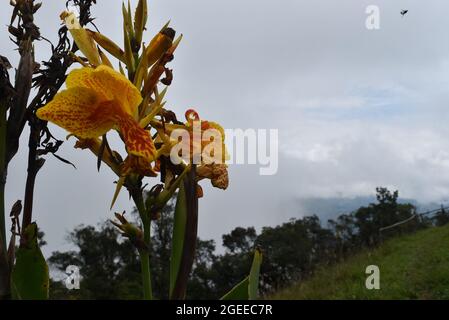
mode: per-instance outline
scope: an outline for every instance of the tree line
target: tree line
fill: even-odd
[[[253,227],[237,227],[228,234],[222,235],[223,254],[216,253],[216,243],[212,240],[197,239],[197,251],[187,294],[187,299],[217,299],[244,278],[250,269],[254,248],[258,247],[263,251],[264,259],[261,270],[260,290],[262,295],[268,295],[286,286],[311,276],[317,268],[333,264],[367,248],[375,247],[388,238],[412,232],[432,226],[440,226],[449,222],[449,213],[442,209],[431,217],[417,215],[416,208],[412,203],[398,203],[398,191],[392,192],[385,188],[376,188],[376,202],[360,208],[351,213],[341,215],[324,225],[316,215],[291,220],[275,227],[264,227],[259,234]],[[137,250],[129,241],[123,239],[109,221],[96,226],[79,226],[69,233],[69,240],[74,246],[75,250],[64,252],[54,252],[48,259],[53,270],[64,273],[67,266],[74,265],[80,267],[81,281],[79,290],[67,290],[63,282],[52,281],[50,293],[52,299],[139,299],[141,290],[140,265]],[[168,299],[168,290],[169,264],[173,223],[173,203],[161,214],[160,218],[154,225],[150,250],[153,289],[156,296]],[[415,217],[406,223],[384,231],[379,229]]]

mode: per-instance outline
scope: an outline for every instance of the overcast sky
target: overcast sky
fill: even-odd
[[[423,201],[445,201],[449,194],[449,130],[447,126],[449,97],[449,43],[447,39],[449,2],[441,0],[424,1],[300,0],[263,1],[259,0],[192,0],[188,1],[152,0],[150,4],[149,30],[146,41],[170,19],[172,27],[185,36],[173,62],[175,80],[167,95],[168,107],[182,115],[187,108],[195,107],[203,119],[219,121],[225,128],[279,129],[279,172],[273,176],[260,176],[258,166],[230,166],[230,188],[226,191],[212,189],[204,182],[205,196],[200,202],[200,237],[220,240],[220,235],[238,226],[257,226],[272,225],[303,215],[297,199],[311,197],[348,197],[373,194],[375,187],[381,185],[399,189],[402,196]],[[68,248],[64,236],[77,224],[92,224],[112,217],[109,206],[114,189],[114,176],[105,167],[97,174],[95,159],[88,151],[73,150],[74,140],[68,140],[59,154],[75,163],[77,170],[50,158],[38,178],[35,202],[35,217],[47,235],[47,251]],[[121,0],[99,0],[93,12],[98,28],[114,40],[121,41]],[[10,169],[7,188],[7,208],[23,196],[26,168],[26,156],[22,151],[15,159]],[[46,37],[55,41],[59,13],[64,10],[65,0],[43,0],[44,4],[37,17],[37,23]],[[380,9],[380,30],[369,31],[365,27],[367,5],[378,5]],[[4,26],[0,32],[1,55],[7,55],[16,61]],[[123,192],[116,206],[115,211],[131,210],[132,204]],[[47,59],[48,49],[43,42],[37,54],[38,60]],[[10,10],[1,10],[0,17],[3,26],[9,22]],[[65,131],[52,127],[61,140],[66,135]],[[400,14],[401,9],[410,9],[404,18]]]

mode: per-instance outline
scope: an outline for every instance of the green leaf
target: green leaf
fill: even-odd
[[[174,217],[173,236],[172,249],[170,263],[170,297],[172,296],[172,292],[175,287],[182,258],[184,244],[185,232],[187,216],[187,202],[185,188],[183,183],[181,183],[179,189],[175,210]]]
[[[128,0],[128,5],[126,8],[125,3],[122,3],[122,12],[124,20],[124,27],[131,39],[134,37],[134,31],[132,19],[131,14],[130,1]]]
[[[262,254],[260,250],[256,249],[254,256],[252,265],[249,276],[248,276],[242,281],[221,298],[221,300],[256,300],[258,295],[258,288],[259,282],[260,268],[262,261]]]
[[[135,63],[133,53],[132,51],[131,40],[133,36],[132,23],[130,20],[130,16],[124,4],[123,4],[122,8],[123,12],[124,23],[123,24],[124,39],[125,57],[126,63],[128,70],[129,74],[133,74],[135,70]]]
[[[180,186],[184,180],[185,176],[188,174],[191,169],[191,165],[188,165],[183,171],[176,179],[176,180],[172,182],[170,186],[162,191],[155,199],[154,203],[157,207],[162,208],[166,205],[168,201],[172,198],[176,191]],[[187,207],[187,199],[186,202],[185,207]],[[187,197],[187,194],[184,196]]]
[[[139,2],[136,9],[134,20],[134,25],[136,42],[140,45],[142,41],[143,32],[144,32],[147,21],[148,14],[147,1],[148,0],[139,0]]]
[[[119,61],[119,69],[120,73],[124,76],[126,76],[125,72],[123,68],[123,66]]]
[[[126,181],[126,177],[124,176],[121,176],[117,182],[116,188],[114,193],[110,208],[112,210],[117,199],[119,195],[122,188]]]
[[[258,296],[259,277],[260,273],[260,269],[262,261],[262,252],[258,249],[256,249],[249,277],[249,283],[248,288],[249,296],[249,300],[256,300]]]
[[[27,242],[19,248],[16,255],[16,262],[12,272],[11,287],[12,285],[12,294],[14,299],[33,300],[43,300],[48,299],[49,289],[49,270],[44,257],[38,245],[38,238],[37,240],[38,230],[37,225],[34,223],[26,227],[23,236]]]
[[[238,284],[226,294],[220,299],[222,300],[249,300],[249,289],[248,291],[249,285],[249,277],[248,275],[245,279]]]

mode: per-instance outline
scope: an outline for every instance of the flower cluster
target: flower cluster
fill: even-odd
[[[142,279],[143,299],[153,299],[150,257],[153,222],[167,212],[167,202],[176,197],[173,215],[169,263],[168,293],[171,300],[185,299],[188,282],[195,260],[198,225],[199,198],[203,197],[203,191],[198,182],[208,179],[214,188],[227,189],[229,183],[224,129],[216,122],[202,120],[195,110],[188,107],[183,119],[178,120],[177,115],[167,108],[165,97],[173,78],[173,71],[167,66],[173,59],[182,37],[175,38],[176,33],[167,23],[148,43],[144,41],[148,12],[146,0],[139,0],[133,17],[130,3],[122,5],[123,19],[123,46],[119,45],[100,32],[88,29],[86,25],[91,24],[90,7],[95,0],[72,1],[80,8],[80,19],[73,12],[65,11],[59,16],[64,23],[59,32],[60,42],[52,54],[57,63],[48,64],[59,74],[49,81],[45,77],[47,69],[35,73],[42,73],[33,79],[33,59],[32,40],[39,38],[32,16],[42,4],[33,5],[34,0],[11,1],[14,8],[12,20],[20,16],[19,28],[9,27],[10,31],[18,40],[21,57],[16,83],[37,83],[41,90],[33,104],[26,109],[26,102],[30,87],[24,84],[20,101],[24,101],[24,109],[10,108],[20,112],[20,117],[8,117],[23,125],[24,114],[32,116],[28,121],[31,127],[28,173],[23,221],[28,221],[21,229],[17,220],[18,214],[11,214],[13,224],[10,248],[14,248],[16,229],[21,236],[21,243],[13,269],[6,264],[2,271],[10,272],[12,283],[12,293],[15,298],[48,298],[49,275],[47,265],[38,245],[37,225],[31,222],[31,211],[28,202],[32,203],[34,180],[43,160],[37,155],[42,155],[41,146],[53,146],[49,152],[54,153],[62,141],[55,147],[49,142],[39,144],[39,136],[50,122],[68,131],[68,136],[76,139],[75,148],[89,150],[96,156],[98,171],[104,163],[117,175],[116,189],[112,201],[111,210],[122,188],[127,190],[139,215],[137,221],[116,213],[112,224],[135,248],[139,256]],[[258,279],[262,257],[257,249],[249,275],[229,292],[222,299],[255,299],[257,291]],[[8,62],[0,56],[0,66],[7,79]],[[8,108],[4,109],[0,127],[9,129],[5,121]],[[23,29],[30,31],[25,40],[20,39]],[[6,139],[0,146],[0,153],[5,154]],[[5,231],[0,229],[0,238],[4,239]],[[66,88],[58,91],[63,80]],[[1,287],[10,288],[7,280]],[[148,181],[156,181],[147,189]],[[48,82],[58,84],[48,88]],[[74,63],[81,65],[70,70]],[[70,32],[73,42],[66,37]],[[119,142],[113,146],[108,141]],[[116,139],[109,139],[112,133]],[[0,208],[0,221],[3,215]]]
[[[192,164],[196,165],[197,179],[210,179],[214,187],[226,189],[228,185],[228,176],[226,164],[226,151],[224,143],[224,130],[219,124],[207,121],[201,121],[196,111],[190,109],[185,113],[186,123],[178,121],[175,114],[166,108],[164,99],[167,89],[160,91],[157,84],[170,85],[174,74],[165,65],[171,61],[182,36],[175,40],[175,31],[166,25],[150,42],[146,47],[141,43],[143,28],[144,23],[136,21],[133,30],[125,31],[125,48],[123,49],[104,35],[80,26],[75,14],[71,12],[64,12],[61,17],[74,39],[83,56],[73,57],[83,66],[70,72],[66,81],[66,89],[57,94],[52,101],[37,111],[37,116],[41,119],[51,122],[65,129],[78,139],[76,147],[89,149],[120,176],[118,187],[122,186],[128,177],[141,178],[147,176],[156,176],[163,170],[161,177],[167,189],[174,180],[174,177]],[[107,134],[112,131],[117,131],[126,148],[127,156],[123,157],[108,145]],[[118,71],[114,69],[113,64],[105,51],[118,60]],[[122,66],[126,66],[127,74]]]

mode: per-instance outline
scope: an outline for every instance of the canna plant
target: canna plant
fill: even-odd
[[[49,272],[37,240],[40,234],[36,223],[33,223],[33,206],[35,183],[39,172],[45,163],[45,156],[51,154],[65,163],[70,163],[58,155],[57,151],[63,142],[54,138],[45,121],[40,120],[35,114],[36,110],[51,101],[65,81],[66,72],[73,62],[71,55],[78,50],[77,46],[72,46],[67,36],[68,31],[65,25],[58,30],[58,42],[51,45],[50,58],[40,64],[35,61],[35,53],[39,43],[49,43],[41,34],[39,27],[36,25],[34,17],[38,14],[42,4],[32,0],[11,0],[12,12],[8,27],[10,39],[17,48],[18,62],[14,71],[7,57],[0,55],[0,300],[14,298],[25,299],[44,299],[48,297]],[[11,226],[11,236],[7,238],[6,227],[6,218],[5,195],[6,185],[9,180],[8,169],[18,152],[25,127],[29,127],[27,171],[22,208],[22,200],[18,200],[10,210]],[[80,22],[83,26],[91,21],[90,12],[91,5],[96,0],[68,0],[68,2],[78,7],[80,12]],[[14,81],[10,81],[10,73],[14,73]]]
[[[87,28],[81,17],[70,11],[63,12],[60,17],[74,42],[74,49],[67,53],[69,60],[78,65],[66,75],[65,86],[46,103],[35,110],[35,117],[44,123],[50,122],[65,129],[71,138],[76,139],[75,148],[88,150],[95,156],[98,169],[104,164],[110,168],[117,176],[115,191],[112,196],[111,211],[120,192],[127,191],[139,213],[140,223],[136,224],[129,222],[125,215],[116,213],[113,223],[120,231],[137,249],[140,257],[143,293],[143,299],[153,299],[150,269],[150,255],[152,222],[157,220],[170,199],[176,197],[170,268],[169,298],[178,300],[186,298],[187,282],[194,259],[197,236],[199,199],[204,196],[199,181],[209,179],[213,186],[225,190],[228,186],[228,178],[224,130],[218,123],[202,120],[196,110],[188,109],[185,113],[185,120],[180,121],[175,113],[166,107],[165,95],[173,79],[173,71],[166,66],[174,59],[174,54],[182,39],[168,23],[146,44],[144,37],[148,13],[147,0],[139,0],[133,15],[130,3],[122,4],[123,22],[123,45],[116,44],[104,34]],[[42,265],[43,260],[36,242],[37,228],[36,224],[29,224],[23,232],[23,238],[29,238],[28,246],[24,246],[12,271],[13,298],[44,298],[48,289],[48,270],[45,265],[34,269],[22,260],[32,257]],[[256,299],[262,253],[256,249],[250,275],[223,297],[223,299]],[[117,133],[123,146],[110,145],[108,137]],[[117,147],[125,150],[124,154],[116,151]]]

